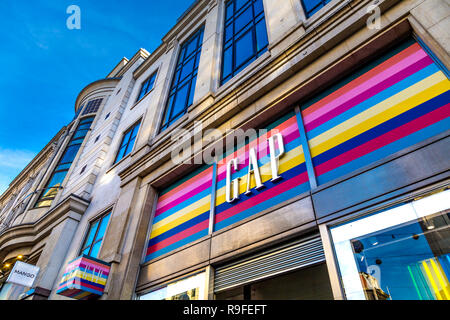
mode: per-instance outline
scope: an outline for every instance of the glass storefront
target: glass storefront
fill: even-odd
[[[346,298],[353,300],[450,300],[450,190],[445,190],[360,219],[331,228],[331,233]]]
[[[164,287],[158,290],[142,295],[137,298],[140,300],[205,300],[206,273],[201,273],[194,276],[178,281],[171,283]]]

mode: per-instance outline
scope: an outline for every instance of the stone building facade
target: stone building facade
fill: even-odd
[[[106,77],[83,88],[75,103],[75,116],[14,181],[0,199],[0,261],[2,269],[0,299],[450,299],[449,108],[449,51],[450,3],[446,0],[196,0],[164,37],[160,46],[152,54],[141,48],[130,60],[124,58]],[[4,282],[17,259],[41,267],[32,289]],[[240,144],[230,146],[224,142],[241,130],[246,133]],[[181,150],[182,162],[174,162],[174,150]]]

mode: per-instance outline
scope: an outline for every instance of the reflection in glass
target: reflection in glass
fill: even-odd
[[[141,300],[204,300],[205,298],[204,294],[206,277],[205,273],[201,273],[194,276],[178,281],[171,283],[166,286],[162,288],[140,296],[138,299]]]
[[[348,299],[391,300],[450,300],[450,190],[429,197],[414,201],[394,208],[332,229],[333,239],[345,290]]]
[[[43,207],[50,206],[59,191],[72,163],[74,160],[78,152],[85,137],[86,136],[93,121],[94,117],[88,117],[81,120],[67,147],[58,163],[51,177],[42,191],[38,201],[34,207]]]

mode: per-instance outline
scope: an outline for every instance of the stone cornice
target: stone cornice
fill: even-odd
[[[75,104],[75,114],[80,106],[81,101],[88,95],[96,90],[97,90],[103,86],[112,85],[112,84],[116,85],[120,80],[120,78],[104,78],[106,79],[101,79],[93,82],[84,87],[77,97]]]
[[[0,262],[2,257],[2,256],[7,254],[7,252],[20,246],[29,246],[34,245],[51,233],[51,230],[64,220],[70,218],[74,219],[79,221],[81,217],[84,213],[88,206],[89,202],[75,195],[71,195],[66,198],[56,207],[47,212],[45,215],[33,223],[13,226],[3,231],[0,235]]]
[[[176,129],[181,128],[192,131],[194,120],[201,121],[205,124],[203,128],[205,130],[226,121],[269,91],[288,79],[317,59],[339,43],[349,35],[348,30],[358,30],[365,26],[368,15],[365,6],[371,2],[367,0],[353,2],[352,6],[345,6],[328,21],[320,21],[320,27],[311,26],[303,36],[281,53],[266,60],[249,72],[227,90],[219,92],[217,97],[211,96],[214,100],[209,107],[199,114],[195,115],[194,111],[196,106],[190,107],[189,116]],[[141,152],[132,155],[133,162],[119,173],[123,185],[132,180],[137,176],[143,177],[170,160],[170,151],[173,144],[170,138],[173,130],[168,130],[163,138],[143,149],[147,153]],[[270,113],[270,109],[281,106],[285,108],[294,103],[300,98],[310,93],[319,87],[318,77],[321,82],[329,81],[330,73],[337,66],[337,62],[347,59],[344,65],[357,64],[354,53],[362,48],[357,46],[335,61],[330,61],[329,65],[324,67],[320,74],[311,74],[310,79],[305,79],[300,84],[279,96],[272,102],[268,104],[264,112]],[[380,2],[380,8],[384,13],[400,0],[385,0]],[[339,30],[336,36],[331,38],[326,38],[326,34],[335,28]],[[375,41],[379,35],[370,36],[370,41]],[[398,21],[387,22],[393,28]],[[384,33],[390,26],[385,26],[380,33]],[[168,173],[159,171],[159,177]],[[182,171],[176,168],[169,173]],[[255,84],[259,84],[257,91],[254,90]],[[346,27],[340,27],[341,22]],[[242,125],[249,120],[243,120]],[[362,54],[356,58],[361,59]],[[328,42],[323,42],[325,37]],[[327,76],[323,76],[326,71]]]
[[[35,170],[39,169],[52,153],[54,150],[54,143],[57,142],[66,129],[68,127],[64,126],[37,155],[33,158],[25,168],[13,179],[8,188],[0,197],[0,203],[4,203],[3,202],[14,193],[15,189],[25,182],[30,176],[35,174]]]

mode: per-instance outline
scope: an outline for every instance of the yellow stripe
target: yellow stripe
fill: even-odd
[[[87,291],[82,293],[81,293],[78,295],[73,298],[79,299],[82,299],[86,297],[87,296],[92,294],[92,293]]]
[[[316,156],[356,136],[392,118],[413,108],[450,89],[450,83],[442,72],[438,72],[433,75],[421,81],[390,98],[376,105],[314,138],[309,141],[312,157]]]
[[[204,198],[186,207],[164,219],[158,222],[153,225],[151,234],[150,239],[151,239],[179,225],[198,216],[203,213],[210,209],[210,194]]]
[[[106,283],[106,279],[99,277],[96,276],[80,270],[79,269],[73,274],[75,275],[71,274],[71,278],[81,278],[81,279],[90,281],[98,284],[105,285]]]
[[[298,165],[305,162],[302,146],[299,146],[285,154],[280,160],[279,168],[279,172],[281,173],[285,172]],[[261,179],[263,183],[272,179],[271,169],[270,162],[269,162],[260,167]],[[216,195],[216,200],[217,206],[225,202],[226,202],[226,185],[218,190]],[[244,176],[241,180],[239,187],[239,194],[245,193],[247,188],[247,176]],[[255,188],[256,186],[255,181],[252,175],[251,188]]]
[[[440,270],[439,271],[438,267],[435,262],[434,259],[431,259],[430,261],[433,269],[438,279],[438,281],[442,288],[443,288],[444,294],[446,296],[446,300],[450,300],[450,295],[447,288],[448,284],[448,281],[446,284],[446,281],[442,278]]]
[[[432,276],[431,272],[428,267],[427,263],[424,261],[423,260],[422,264],[426,273],[427,277],[428,277],[434,291],[438,299],[439,300],[443,300],[441,295],[435,282]]]

